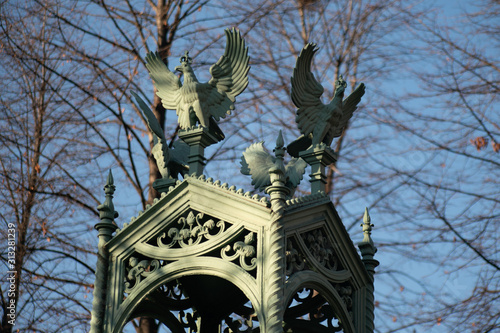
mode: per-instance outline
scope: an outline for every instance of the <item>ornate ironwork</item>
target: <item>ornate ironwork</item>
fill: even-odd
[[[189,329],[189,332],[199,332],[200,326],[200,314],[194,307],[193,301],[186,294],[184,287],[179,280],[174,280],[161,286],[146,296],[146,300],[151,303],[159,306],[158,311],[160,313],[170,312],[172,316],[167,316],[170,320],[162,323],[165,325],[172,331],[177,331]]]
[[[331,306],[316,290],[307,288],[297,292],[291,304],[285,312],[284,319],[285,322],[284,327],[284,332],[343,332],[342,325]]]
[[[337,291],[349,312],[349,313],[352,317],[352,313],[353,299],[352,301],[353,287],[347,282],[340,284],[336,284],[335,287],[336,291]]]
[[[254,243],[255,237],[255,233],[250,232],[244,237],[244,241],[239,241],[235,242],[233,246],[228,245],[222,249],[220,254],[223,259],[231,262],[239,258],[239,263],[242,268],[248,271],[255,269],[257,264],[256,253],[255,247],[249,244]],[[233,254],[228,254],[232,249],[235,253]],[[250,259],[250,264],[246,263],[247,258]]]
[[[181,247],[187,247],[197,245],[204,241],[220,235],[225,231],[225,222],[220,219],[217,223],[212,219],[203,222],[204,214],[202,213],[195,214],[191,210],[187,217],[180,217],[177,223],[182,224],[182,228],[171,228],[166,232],[162,233],[156,240],[158,246],[162,248],[171,248],[177,245]],[[167,244],[163,241],[170,238],[170,242]]]
[[[258,324],[258,320],[257,315],[251,303],[252,302],[248,302],[243,305],[236,308],[233,313],[225,317],[223,321],[223,333],[245,333],[260,332],[260,328]]]
[[[302,271],[306,266],[305,259],[301,252],[300,252],[294,247],[294,243],[291,238],[287,239],[286,262],[286,268],[285,272],[286,276],[290,276],[293,272]]]
[[[306,245],[308,250],[311,254],[314,259],[321,265],[328,269],[335,271],[343,269],[340,262],[338,258],[333,250],[333,247],[328,238],[324,236],[321,229],[315,229],[315,230],[305,233],[301,235]]]
[[[186,328],[189,328],[189,332],[193,332],[194,333],[199,332],[199,320],[198,320],[200,317],[197,311],[190,312],[186,312],[182,310],[180,310],[178,315],[178,319],[181,325]]]
[[[135,287],[145,278],[152,273],[161,267],[162,263],[158,260],[147,260],[149,259],[140,260],[135,257],[130,257],[128,266],[127,270],[127,274],[125,278],[125,293],[130,294]]]
[[[223,331],[223,333],[245,333],[260,332],[259,328],[254,328],[253,319],[253,317],[248,318],[242,317],[236,318],[226,317],[224,321],[228,327],[226,327]]]

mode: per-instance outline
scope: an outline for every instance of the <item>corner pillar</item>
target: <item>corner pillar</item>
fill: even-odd
[[[380,264],[374,257],[377,250],[371,237],[371,231],[374,226],[371,222],[367,207],[366,207],[362,224],[364,236],[363,240],[358,244],[362,257],[362,261],[369,275],[371,282],[367,284],[363,293],[364,299],[361,303],[365,305],[363,310],[359,311],[364,315],[358,319],[362,321],[358,327],[360,328],[360,332],[367,333],[374,333],[374,280],[375,268]]]
[[[267,187],[266,191],[270,196],[272,214],[269,226],[266,231],[264,241],[265,253],[263,265],[262,288],[262,306],[265,322],[261,330],[270,333],[283,333],[283,321],[285,309],[284,296],[285,274],[286,257],[285,252],[285,237],[282,218],[284,214],[286,197],[290,194],[290,189],[285,186],[285,169],[283,159],[285,150],[284,143],[281,131],[280,130],[274,151],[276,157],[275,164],[269,171],[270,174],[271,186]]]
[[[114,209],[112,200],[115,188],[111,171],[110,170],[104,190],[106,195],[105,202],[97,207],[100,217],[100,222],[95,225],[95,228],[98,232],[99,243],[98,244],[98,256],[93,295],[93,299],[91,317],[91,326],[90,333],[100,333],[104,332],[104,322],[106,302],[106,297],[108,275],[109,253],[106,244],[112,237],[113,232],[118,228],[114,221],[118,214]]]

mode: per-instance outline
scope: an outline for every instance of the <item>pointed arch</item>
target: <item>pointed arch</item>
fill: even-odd
[[[295,294],[303,288],[311,288],[319,292],[322,297],[327,301],[334,311],[340,322],[342,322],[344,333],[355,333],[355,328],[351,316],[340,295],[331,283],[323,276],[313,271],[302,271],[294,274],[288,279],[285,285],[285,291],[284,296],[285,300],[285,304],[289,305],[292,301]]]
[[[230,282],[242,291],[252,304],[257,314],[259,321],[263,321],[262,313],[258,295],[257,284],[256,280],[247,272],[241,268],[231,263],[218,258],[206,257],[198,257],[194,258],[186,258],[182,260],[174,262],[162,267],[143,280],[123,302],[116,313],[112,333],[120,333],[134,311],[145,297],[151,292],[162,285],[171,281],[185,276],[200,275],[206,275],[218,277]]]

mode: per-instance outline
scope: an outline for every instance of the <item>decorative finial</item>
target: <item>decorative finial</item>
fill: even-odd
[[[284,146],[284,141],[282,133],[282,130],[279,130],[279,132],[276,142],[276,149],[281,148],[285,147]]]
[[[283,176],[285,173],[285,169],[284,162],[283,160],[285,151],[284,146],[284,142],[282,134],[282,132],[280,129],[278,136],[276,140],[276,146],[274,150],[273,150],[275,154],[275,162],[274,164],[277,170],[280,170]]]
[[[371,238],[371,231],[374,226],[371,222],[371,219],[367,208],[365,208],[363,223],[361,224],[364,235],[363,240],[358,245],[362,257],[362,261],[371,280],[371,283],[366,286],[365,303],[366,301],[365,314],[366,321],[370,326],[368,330],[370,332],[374,332],[373,323],[375,302],[374,301],[374,284],[375,268],[379,265],[379,261],[373,258],[377,250]]]
[[[364,236],[363,240],[358,244],[362,256],[362,260],[369,274],[373,277],[375,271],[375,267],[378,267],[379,262],[373,258],[377,250],[371,238],[371,231],[374,225],[370,223],[371,219],[368,212],[368,208],[365,208],[365,211],[362,224]]]
[[[93,294],[94,298],[92,306],[91,319],[91,326],[90,333],[99,333],[104,332],[104,319],[106,304],[106,295],[109,266],[109,252],[106,244],[112,237],[113,232],[118,228],[114,220],[118,215],[114,208],[112,200],[115,189],[113,177],[111,170],[109,172],[104,190],[106,197],[104,203],[97,207],[100,216],[100,220],[94,227],[98,232],[99,243],[98,244],[98,258],[95,276],[96,275]]]
[[[103,204],[100,205],[96,208],[98,209],[101,221],[102,222],[110,224],[114,224],[114,218],[118,217],[118,213],[114,209],[114,205],[112,200],[115,189],[113,177],[111,169],[108,174],[106,185],[104,187],[105,196],[105,200]],[[95,228],[102,224],[98,223]]]
[[[107,193],[106,191],[108,191],[112,194],[114,194],[115,189],[113,176],[111,171],[110,169],[108,174],[107,181],[107,182],[105,186],[105,193]]]
[[[282,217],[286,208],[285,201],[288,195],[292,192],[291,189],[286,186],[286,170],[284,164],[284,155],[285,151],[284,146],[284,142],[281,129],[280,129],[276,142],[274,163],[271,163],[272,159],[268,160],[270,166],[267,170],[266,176],[269,180],[269,185],[265,190],[270,196],[272,214],[271,215],[271,221],[276,221]],[[305,162],[304,164],[304,170],[305,168]]]
[[[363,219],[363,223],[361,224],[364,235],[362,243],[369,243],[373,245],[373,242],[371,236],[371,232],[374,225],[370,223],[371,221],[367,207],[365,207],[365,210]]]

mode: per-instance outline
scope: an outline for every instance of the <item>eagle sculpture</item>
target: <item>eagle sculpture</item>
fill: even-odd
[[[306,150],[312,145],[323,143],[330,146],[334,138],[341,136],[343,131],[365,92],[365,86],[362,82],[344,101],[344,94],[347,84],[341,75],[335,83],[335,87],[334,96],[329,104],[323,104],[320,98],[324,91],[322,85],[318,83],[311,71],[312,58],[318,49],[314,43],[309,43],[302,50],[297,60],[291,80],[292,88],[291,96],[293,102],[297,108],[296,122],[302,135],[288,146],[287,150],[290,155],[297,157],[300,151]]]
[[[183,176],[188,172],[187,159],[189,152],[189,146],[182,141],[178,140],[174,142],[173,147],[174,149],[169,148],[163,131],[156,117],[147,105],[135,92],[130,92],[135,98],[146,119],[149,129],[153,136],[154,145],[152,149],[152,153],[155,159],[162,178],[170,178],[177,179],[179,174]]]
[[[260,191],[271,185],[270,173],[268,172],[275,166],[276,158],[269,153],[264,149],[263,142],[258,142],[251,145],[244,151],[241,160],[241,173],[245,175],[250,175],[252,179],[252,185]],[[291,190],[291,195],[293,195],[295,189],[303,178],[303,175],[307,166],[306,162],[301,158],[292,158],[285,167],[285,186]]]
[[[150,52],[146,57],[146,66],[157,90],[157,94],[161,99],[163,106],[167,109],[172,109],[176,110],[179,125],[181,129],[188,129],[199,124],[219,134],[220,141],[224,137],[216,122],[230,114],[234,109],[235,97],[242,93],[248,84],[249,59],[247,46],[237,29],[225,30],[227,41],[224,54],[219,59],[210,69],[211,79],[205,83],[200,83],[196,77],[191,66],[192,61],[187,51],[180,60],[181,64],[174,69],[182,73],[183,79],[182,85],[179,77],[168,69],[158,54]]]

